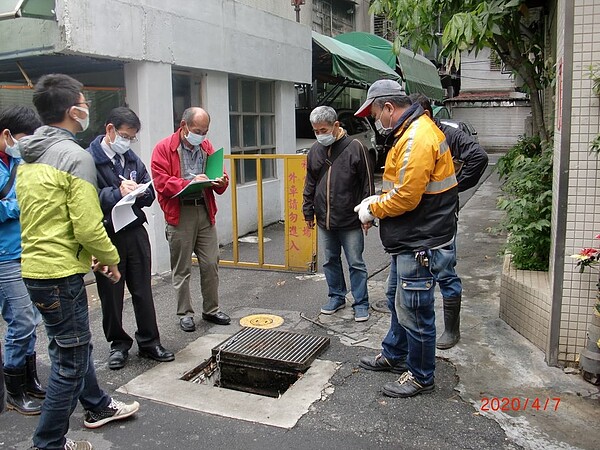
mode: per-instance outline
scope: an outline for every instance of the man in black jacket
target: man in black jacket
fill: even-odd
[[[462,192],[476,186],[488,165],[488,156],[482,147],[466,133],[459,129],[442,123],[436,119],[432,119],[444,134],[451,151],[454,163],[458,185],[458,191]],[[452,264],[448,265],[444,271],[439,274],[438,283],[442,294],[444,313],[444,332],[437,340],[436,345],[437,349],[450,349],[460,340],[460,312],[462,297],[462,283],[455,270],[456,262],[456,238],[453,244],[454,260]],[[422,94],[416,93],[409,96],[413,103],[419,103],[430,117],[433,117],[432,107],[428,98]]]
[[[110,369],[116,370],[124,367],[133,341],[123,328],[122,318],[125,282],[131,295],[137,326],[135,337],[138,345],[139,355],[163,362],[174,360],[174,354],[161,346],[151,287],[151,252],[149,239],[144,224],[147,218],[141,208],[151,205],[156,197],[152,185],[141,193],[131,206],[136,218],[124,227],[115,231],[111,216],[112,209],[123,197],[137,189],[139,184],[148,183],[150,178],[145,166],[139,158],[130,148],[130,144],[137,140],[136,135],[140,128],[139,118],[130,108],[120,107],[111,111],[105,125],[106,134],[98,136],[91,144],[88,150],[93,156],[97,171],[100,204],[104,215],[104,222],[108,235],[118,251],[120,257],[119,270],[123,276],[115,285],[105,275],[95,272],[97,286],[103,313],[103,328],[107,341],[112,344],[108,364]]]
[[[321,314],[332,314],[345,307],[347,290],[341,259],[341,252],[343,248],[349,268],[351,290],[354,300],[353,306],[355,321],[361,322],[369,319],[369,306],[367,284],[368,273],[362,255],[364,247],[364,234],[372,224],[361,225],[354,211],[354,206],[367,197],[374,194],[374,183],[367,150],[358,140],[349,138],[337,119],[337,113],[332,107],[320,106],[311,111],[310,119],[317,141],[308,152],[307,171],[303,195],[303,212],[308,228],[314,228],[315,220],[319,227],[320,246],[324,251],[323,269],[328,284],[329,300],[321,309]]]

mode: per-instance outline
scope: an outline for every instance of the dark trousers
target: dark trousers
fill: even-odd
[[[111,349],[126,351],[131,348],[133,340],[123,328],[122,315],[125,283],[131,295],[137,327],[135,338],[139,348],[149,347],[160,344],[160,340],[151,287],[151,255],[150,244],[147,232],[143,225],[132,229],[122,231],[110,236],[113,243],[117,249],[120,257],[120,262],[118,266],[121,276],[120,282],[114,284],[107,278],[100,274],[96,274],[97,287],[101,302],[103,315],[103,328],[106,339],[111,343]]]

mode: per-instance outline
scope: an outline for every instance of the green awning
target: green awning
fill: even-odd
[[[358,83],[364,83],[371,84],[375,81],[382,78],[399,80],[400,76],[395,71],[375,56],[369,53],[330,37],[312,31],[313,43],[313,70],[330,75],[337,78],[348,79]]]
[[[26,17],[42,19],[55,20],[55,0],[0,0],[0,20],[7,19],[12,19],[20,17]]]
[[[434,64],[426,58],[420,55],[415,54],[410,50],[403,48],[397,58],[392,49],[392,43],[380,37],[373,34],[362,32],[351,32],[336,36],[335,39],[341,42],[345,43],[376,56],[391,68],[395,68],[397,60],[408,93],[421,93],[432,99],[442,101],[444,97],[444,92],[438,72]]]
[[[431,99],[443,101],[445,92],[442,86],[438,71],[434,64],[422,55],[419,55],[405,48],[401,48],[398,58],[399,63],[409,94],[416,92],[421,93],[427,96]]]

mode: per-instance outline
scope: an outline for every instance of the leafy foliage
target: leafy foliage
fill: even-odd
[[[600,96],[600,64],[595,64],[597,65],[591,65],[589,68],[590,72],[589,77],[592,81],[593,85],[592,86],[592,91],[593,91],[595,95]]]
[[[590,152],[596,155],[596,156],[600,155],[600,134],[595,137],[595,138],[590,144]]]
[[[539,10],[530,10],[525,1],[520,0],[374,0],[370,10],[376,14],[383,14],[391,20],[397,33],[394,43],[394,49],[398,52],[400,47],[406,47],[427,52],[435,44],[439,44],[439,36],[435,21],[444,24],[441,40],[443,56],[447,57],[447,67],[460,67],[461,51],[471,51],[477,53],[484,48],[491,48],[517,74],[522,78],[531,100],[535,133],[540,135],[543,141],[549,140],[549,135],[544,118],[540,91],[551,84],[553,77],[553,63],[544,57],[544,38],[543,15]]]
[[[498,201],[498,207],[507,213],[501,227],[508,233],[506,248],[512,255],[512,261],[516,268],[526,270],[548,270],[549,265],[552,198],[552,153],[551,148],[541,145],[540,137],[522,137],[516,145],[499,160],[498,171],[503,182],[501,189],[503,194]]]

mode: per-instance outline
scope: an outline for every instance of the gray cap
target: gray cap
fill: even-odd
[[[365,117],[369,115],[371,110],[371,105],[376,98],[395,96],[405,96],[406,94],[404,88],[396,81],[388,79],[381,79],[383,80],[378,80],[373,83],[368,90],[366,101],[361,106],[355,114],[355,116],[361,117]]]

